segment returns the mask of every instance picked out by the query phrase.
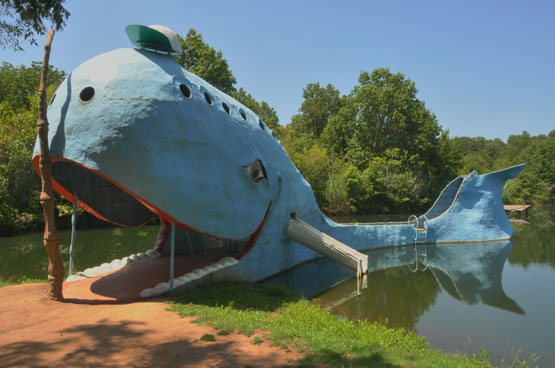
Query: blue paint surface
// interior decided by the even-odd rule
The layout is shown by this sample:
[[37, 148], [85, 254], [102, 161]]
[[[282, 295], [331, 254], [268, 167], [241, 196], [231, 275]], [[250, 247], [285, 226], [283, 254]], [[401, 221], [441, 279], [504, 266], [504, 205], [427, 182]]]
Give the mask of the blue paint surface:
[[[337, 225], [320, 212], [310, 186], [295, 167], [279, 142], [251, 110], [180, 66], [170, 57], [141, 50], [125, 48], [112, 51], [92, 58], [75, 69], [60, 86], [48, 111], [50, 150], [54, 160], [74, 162], [107, 179], [96, 184], [100, 192], [110, 190], [111, 183], [126, 191], [157, 214], [190, 229], [223, 239], [242, 239], [251, 236], [261, 225], [267, 215], [255, 246], [236, 265], [221, 271], [219, 276], [252, 280], [264, 278], [319, 256], [312, 251], [285, 238], [291, 212], [295, 212], [299, 218], [348, 245], [359, 250], [415, 243], [414, 224], [402, 223], [378, 225]], [[503, 210], [501, 190], [505, 181], [515, 176], [524, 168], [520, 166], [485, 175], [472, 175], [465, 178], [456, 198], [442, 213], [427, 221], [426, 242], [458, 242], [509, 239], [513, 231]], [[246, 167], [258, 160], [264, 165], [267, 178], [254, 182]], [[94, 96], [87, 102], [80, 101], [79, 95], [87, 87], [94, 87]], [[80, 205], [87, 204], [87, 198], [79, 194]], [[191, 92], [190, 99], [183, 95], [183, 86]], [[38, 161], [39, 147], [36, 143], [34, 163]], [[230, 107], [230, 115], [225, 111], [223, 103]], [[65, 188], [71, 197], [72, 189]], [[114, 203], [115, 212], [120, 204]], [[108, 191], [107, 200], [113, 197]]]

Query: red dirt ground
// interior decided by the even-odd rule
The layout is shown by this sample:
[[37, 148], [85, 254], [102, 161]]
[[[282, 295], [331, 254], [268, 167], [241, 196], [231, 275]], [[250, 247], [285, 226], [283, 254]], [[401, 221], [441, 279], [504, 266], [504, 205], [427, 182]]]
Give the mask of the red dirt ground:
[[[94, 305], [46, 300], [47, 283], [10, 286], [0, 288], [0, 366], [7, 367], [242, 367], [249, 365], [255, 367], [280, 367], [286, 365], [294, 365], [300, 354], [269, 346], [268, 341], [256, 346], [251, 343], [253, 338], [235, 334], [220, 337], [214, 329], [191, 323], [191, 318], [181, 318], [176, 313], [165, 310], [169, 306], [160, 299], [152, 299], [126, 304], [106, 304]], [[205, 334], [213, 334], [217, 339], [213, 342], [194, 341]]]
[[[145, 289], [154, 287], [160, 282], [165, 282], [169, 280], [169, 273], [170, 257], [161, 257], [153, 260], [149, 260], [129, 265], [117, 271], [81, 280], [70, 282], [64, 282], [63, 289], [64, 297], [69, 301], [79, 303], [100, 304], [130, 302], [140, 300], [140, 292]], [[214, 262], [203, 260], [195, 260], [176, 257], [174, 264], [175, 265], [174, 278], [178, 277], [194, 270], [213, 263]]]

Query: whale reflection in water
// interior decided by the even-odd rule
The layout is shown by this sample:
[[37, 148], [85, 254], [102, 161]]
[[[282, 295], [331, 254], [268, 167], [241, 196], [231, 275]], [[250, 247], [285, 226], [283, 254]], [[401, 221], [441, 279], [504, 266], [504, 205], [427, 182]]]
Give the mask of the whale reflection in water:
[[381, 249], [365, 252], [369, 257], [369, 272], [366, 279], [361, 283], [352, 278], [352, 271], [328, 259], [322, 258], [299, 266], [266, 281], [284, 285], [297, 291], [307, 297], [315, 297], [327, 292], [322, 297], [323, 306], [334, 310], [341, 315], [347, 315], [352, 318], [365, 318], [371, 320], [378, 320], [393, 314], [402, 315], [397, 323], [390, 323], [399, 327], [413, 328], [418, 318], [434, 304], [441, 288], [454, 298], [468, 305], [482, 304], [519, 314], [525, 314], [524, 310], [512, 299], [505, 294], [502, 284], [502, 276], [504, 265], [513, 245], [511, 241], [482, 243], [465, 243], [445, 245], [431, 244]]

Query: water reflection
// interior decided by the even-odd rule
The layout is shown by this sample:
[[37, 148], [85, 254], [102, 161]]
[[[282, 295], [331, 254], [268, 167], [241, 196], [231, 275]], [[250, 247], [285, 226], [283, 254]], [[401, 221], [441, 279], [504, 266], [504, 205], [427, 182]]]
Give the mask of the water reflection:
[[549, 266], [555, 270], [555, 248], [554, 244], [555, 234], [555, 208], [548, 208], [531, 211], [528, 218], [529, 224], [520, 224], [514, 223], [513, 227], [515, 231], [514, 243], [514, 247], [508, 259], [509, 263], [522, 266], [526, 268], [531, 265], [536, 264]]
[[279, 283], [296, 290], [308, 297], [318, 296], [324, 306], [329, 308], [342, 317], [375, 320], [387, 320], [390, 326], [414, 329], [419, 317], [433, 306], [441, 288], [454, 298], [465, 304], [483, 304], [519, 314], [524, 314], [524, 310], [512, 299], [505, 294], [501, 282], [504, 265], [513, 245], [510, 241], [501, 242], [440, 245], [432, 244], [418, 246], [419, 272], [413, 272], [416, 268], [414, 247], [403, 247], [370, 251], [366, 252], [369, 256], [369, 272], [364, 289], [359, 291], [353, 272], [345, 267], [327, 259], [321, 259], [301, 265], [268, 281], [270, 283]]

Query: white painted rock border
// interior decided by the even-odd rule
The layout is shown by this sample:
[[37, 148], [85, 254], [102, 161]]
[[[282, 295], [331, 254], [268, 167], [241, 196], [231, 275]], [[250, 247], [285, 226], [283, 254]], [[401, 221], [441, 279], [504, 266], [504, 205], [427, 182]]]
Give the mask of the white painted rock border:
[[66, 282], [75, 281], [93, 277], [100, 275], [123, 268], [127, 265], [142, 262], [147, 260], [159, 258], [162, 255], [155, 250], [151, 249], [144, 252], [142, 252], [125, 257], [121, 259], [116, 259], [108, 263], [103, 263], [102, 265], [86, 269], [73, 275], [67, 276]]
[[[175, 288], [181, 287], [188, 283], [206, 276], [218, 270], [237, 264], [238, 262], [234, 257], [225, 257], [215, 263], [193, 271], [174, 279], [173, 282]], [[156, 286], [142, 290], [140, 293], [141, 298], [147, 298], [161, 295], [168, 292], [170, 288], [169, 282], [159, 282]]]

